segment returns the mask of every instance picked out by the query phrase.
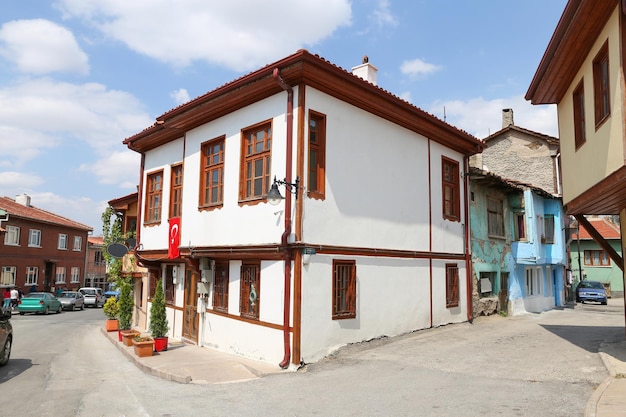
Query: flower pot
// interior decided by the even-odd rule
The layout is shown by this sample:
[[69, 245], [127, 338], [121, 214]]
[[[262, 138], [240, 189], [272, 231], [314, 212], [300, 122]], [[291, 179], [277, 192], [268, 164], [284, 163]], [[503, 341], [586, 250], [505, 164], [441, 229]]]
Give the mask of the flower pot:
[[117, 331], [119, 328], [119, 323], [118, 319], [107, 319], [106, 322], [106, 330], [109, 332], [113, 331]]
[[121, 333], [123, 341], [123, 343], [127, 346], [133, 346], [133, 340], [135, 336], [140, 334], [141, 333], [135, 330], [122, 330]]
[[168, 343], [168, 337], [166, 336], [164, 337], [158, 337], [154, 338], [154, 348], [155, 352], [167, 351]]
[[155, 344], [154, 340], [144, 341], [135, 341], [133, 338], [134, 353], [139, 357], [143, 357], [152, 356], [154, 348], [154, 344]]

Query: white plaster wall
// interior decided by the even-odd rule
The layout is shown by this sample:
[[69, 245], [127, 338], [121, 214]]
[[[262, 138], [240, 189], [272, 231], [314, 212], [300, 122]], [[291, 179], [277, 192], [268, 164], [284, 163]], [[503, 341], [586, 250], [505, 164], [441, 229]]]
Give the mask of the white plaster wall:
[[[446, 324], [463, 322], [467, 321], [467, 313], [468, 309], [467, 300], [467, 271], [465, 267], [465, 262], [460, 260], [433, 260], [433, 315], [432, 326], [434, 327]], [[459, 303], [458, 307], [446, 307], [446, 264], [456, 264], [458, 268], [459, 284]]]

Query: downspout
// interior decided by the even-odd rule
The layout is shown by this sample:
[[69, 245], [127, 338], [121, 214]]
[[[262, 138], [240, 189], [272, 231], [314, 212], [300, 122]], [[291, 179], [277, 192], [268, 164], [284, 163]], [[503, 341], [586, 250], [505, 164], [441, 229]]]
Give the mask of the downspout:
[[464, 189], [464, 196], [463, 200], [464, 202], [465, 232], [465, 251], [466, 273], [466, 285], [467, 303], [468, 307], [467, 314], [468, 322], [473, 323], [473, 301], [472, 297], [473, 289], [473, 281], [472, 277], [473, 273], [471, 254], [471, 245], [470, 232], [471, 234], [469, 211], [469, 157], [465, 156], [463, 161], [464, 165], [463, 169]]
[[[289, 365], [291, 355], [290, 336], [290, 297], [291, 287], [290, 283], [291, 279], [291, 253], [288, 244], [288, 238], [291, 233], [291, 193], [289, 189], [285, 198], [285, 229], [281, 237], [281, 246], [284, 250], [284, 311], [283, 326], [284, 348], [284, 359], [278, 364], [282, 369], [286, 369]], [[286, 137], [286, 165], [285, 182], [292, 183], [292, 169], [293, 127], [293, 90], [280, 76], [278, 68], [275, 68], [273, 72], [273, 79], [288, 93], [287, 104], [287, 117], [286, 124], [287, 128]]]
[[145, 155], [142, 151], [141, 156], [140, 171], [138, 191], [137, 210], [136, 233], [136, 241], [134, 249], [133, 247], [133, 252], [138, 265], [143, 267], [144, 266], [141, 262], [138, 253], [138, 251], [140, 244], [141, 229], [142, 200], [143, 182], [145, 167]]

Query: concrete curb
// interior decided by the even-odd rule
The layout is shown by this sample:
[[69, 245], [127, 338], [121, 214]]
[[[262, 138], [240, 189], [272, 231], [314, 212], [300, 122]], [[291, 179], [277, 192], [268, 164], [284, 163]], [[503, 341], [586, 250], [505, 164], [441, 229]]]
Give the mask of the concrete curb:
[[613, 381], [613, 377], [607, 377], [596, 389], [591, 396], [587, 402], [585, 409], [584, 416], [587, 417], [597, 417], [597, 406], [605, 391]]
[[189, 383], [193, 380], [190, 375], [175, 374], [171, 372], [166, 372], [148, 365], [140, 358], [133, 353], [133, 348], [127, 346], [117, 340], [117, 337], [112, 337], [111, 334], [117, 336], [117, 332], [107, 332], [105, 328], [100, 328], [101, 331], [107, 339], [108, 339], [132, 362], [141, 370], [145, 373], [165, 380], [185, 384]]

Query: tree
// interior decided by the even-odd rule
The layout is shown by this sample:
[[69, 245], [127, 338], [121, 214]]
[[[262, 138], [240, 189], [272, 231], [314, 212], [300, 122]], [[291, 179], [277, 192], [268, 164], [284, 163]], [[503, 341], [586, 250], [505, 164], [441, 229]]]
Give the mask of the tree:
[[120, 290], [119, 307], [119, 326], [120, 330], [130, 330], [131, 326], [134, 302], [133, 302], [131, 290], [131, 283], [130, 278], [119, 277], [117, 281], [119, 285]]
[[107, 269], [108, 281], [116, 283], [116, 287], [120, 288], [118, 280], [121, 278], [122, 260], [111, 256], [106, 248], [113, 243], [118, 243], [123, 240], [122, 231], [122, 215], [116, 211], [113, 207], [108, 206], [102, 214], [103, 230], [103, 243], [104, 249], [102, 253]]
[[149, 329], [153, 338], [165, 337], [169, 329], [166, 314], [166, 306], [163, 288], [161, 279], [158, 279], [150, 311], [150, 320]]

